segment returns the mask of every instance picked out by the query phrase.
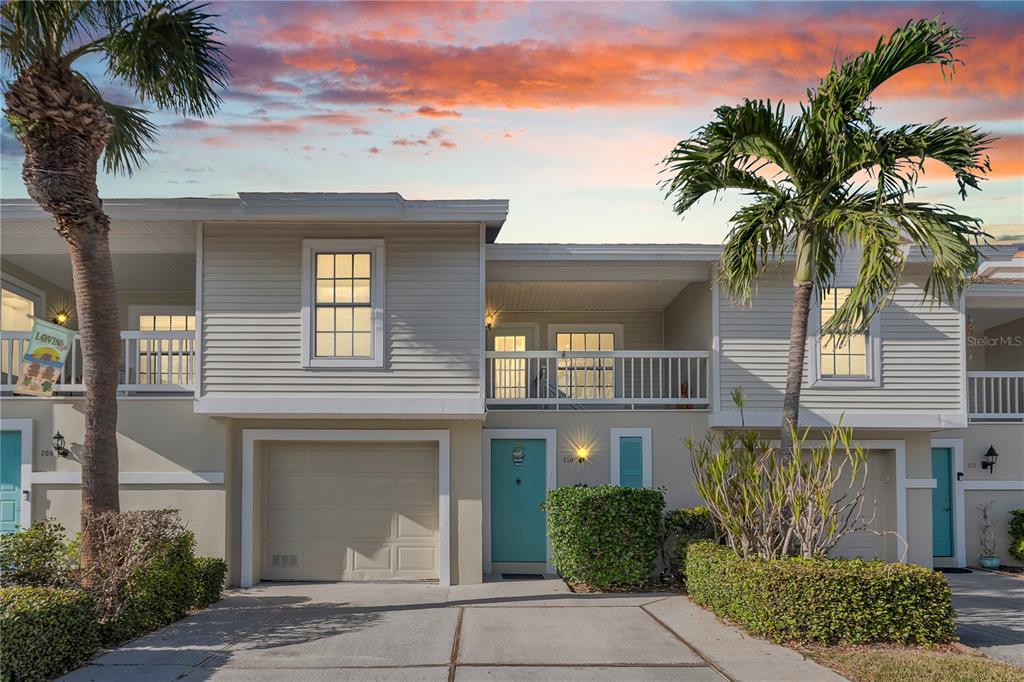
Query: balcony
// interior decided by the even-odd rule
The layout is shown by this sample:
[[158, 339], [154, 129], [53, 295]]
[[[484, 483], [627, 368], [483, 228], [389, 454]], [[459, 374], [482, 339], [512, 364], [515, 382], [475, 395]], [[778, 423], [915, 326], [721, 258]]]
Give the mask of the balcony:
[[486, 402], [489, 407], [553, 409], [678, 408], [684, 409], [707, 408], [709, 400], [709, 353], [705, 351], [654, 350], [650, 351], [545, 351], [486, 352], [487, 373]]
[[[195, 369], [195, 340], [193, 331], [126, 331], [121, 333], [121, 363], [119, 367], [119, 391], [126, 395], [188, 394], [193, 392]], [[0, 392], [10, 394], [16, 386], [23, 356], [28, 346], [29, 332], [6, 332], [0, 332]], [[55, 395], [72, 395], [84, 393], [83, 373], [84, 363], [77, 334], [56, 387]]]
[[1000, 371], [974, 371], [967, 374], [967, 389], [969, 418], [973, 421], [1024, 421], [1024, 372]]

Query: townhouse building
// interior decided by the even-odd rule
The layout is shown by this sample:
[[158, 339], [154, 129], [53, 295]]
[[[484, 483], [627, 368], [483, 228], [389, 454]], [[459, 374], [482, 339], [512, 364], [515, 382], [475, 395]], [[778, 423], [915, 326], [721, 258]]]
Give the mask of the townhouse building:
[[[179, 508], [203, 553], [228, 559], [231, 584], [246, 586], [262, 580], [436, 580], [443, 584], [480, 582], [486, 574], [554, 572], [540, 502], [554, 486], [607, 483], [663, 488], [669, 507], [699, 505], [686, 438], [736, 428], [778, 430], [785, 376], [792, 289], [784, 272], [766, 274], [750, 306], [737, 306], [719, 291], [714, 274], [721, 247], [696, 244], [498, 244], [509, 206], [505, 200], [405, 200], [398, 194], [242, 193], [231, 199], [139, 199], [107, 201], [122, 332], [118, 429], [122, 508]], [[817, 429], [842, 421], [868, 451], [867, 485], [876, 531], [844, 539], [839, 554], [937, 566], [977, 563], [980, 505], [990, 503], [999, 553], [1008, 562], [1007, 511], [1024, 506], [1024, 264], [1016, 246], [991, 246], [976, 279], [959, 302], [936, 305], [922, 298], [928, 259], [913, 252], [895, 294], [865, 330], [840, 344], [818, 335], [819, 323], [841, 304], [856, 272], [856, 257], [846, 259], [835, 288], [812, 310], [801, 414], [804, 425]], [[0, 428], [3, 434], [0, 530], [9, 531], [49, 516], [78, 529], [80, 468], [75, 456], [84, 438], [82, 360], [76, 344], [52, 399], [13, 395], [31, 319], [74, 310], [69, 256], [49, 217], [29, 200], [5, 200], [0, 204], [3, 312], [0, 328]], [[730, 398], [737, 388], [746, 396], [742, 411]], [[67, 457], [53, 446], [59, 432]]]

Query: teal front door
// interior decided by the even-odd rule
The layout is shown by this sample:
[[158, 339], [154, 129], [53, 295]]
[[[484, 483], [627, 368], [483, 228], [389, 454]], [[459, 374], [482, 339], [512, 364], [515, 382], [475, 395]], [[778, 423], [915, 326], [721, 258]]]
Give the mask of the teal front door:
[[937, 557], [948, 557], [953, 555], [952, 513], [952, 454], [950, 448], [933, 448], [931, 452], [932, 464], [932, 476], [938, 483], [932, 494], [933, 554]]
[[524, 439], [492, 439], [491, 444], [491, 562], [546, 562], [546, 518], [541, 508], [546, 492], [546, 444], [544, 440]]
[[2, 431], [0, 435], [0, 534], [13, 533], [20, 529], [21, 485], [21, 439], [22, 435], [20, 431]]

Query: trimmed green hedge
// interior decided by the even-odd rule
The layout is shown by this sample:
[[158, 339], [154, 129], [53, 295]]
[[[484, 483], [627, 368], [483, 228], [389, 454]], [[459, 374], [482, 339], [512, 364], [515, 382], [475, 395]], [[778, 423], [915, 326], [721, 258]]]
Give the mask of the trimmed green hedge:
[[192, 607], [198, 609], [220, 600], [228, 569], [227, 563], [222, 559], [214, 557], [195, 557], [195, 594]]
[[684, 580], [687, 547], [694, 542], [715, 539], [716, 535], [710, 511], [707, 507], [699, 506], [695, 507], [670, 510], [665, 514], [665, 546], [667, 569], [676, 580]]
[[104, 644], [109, 646], [171, 623], [183, 617], [192, 609], [196, 594], [196, 562], [193, 554], [194, 536], [190, 531], [183, 531], [168, 543], [160, 555], [153, 557], [132, 576], [127, 584], [122, 607], [117, 617], [101, 624], [101, 633]]
[[956, 641], [950, 586], [941, 574], [920, 566], [860, 560], [787, 558], [778, 560], [742, 559], [727, 547], [709, 542], [698, 542], [689, 546], [686, 574], [689, 595], [696, 602], [753, 633], [777, 641], [811, 641], [825, 644], [887, 642], [906, 644], [935, 644]]
[[74, 563], [65, 546], [65, 528], [52, 519], [46, 519], [17, 532], [0, 536], [0, 585], [63, 586], [71, 582]]
[[1009, 550], [1011, 555], [1020, 561], [1024, 562], [1024, 509], [1010, 510], [1011, 519], [1009, 524], [1010, 544]]
[[83, 591], [69, 588], [18, 586], [0, 587], [0, 678], [5, 682], [51, 679], [75, 668], [95, 653], [99, 646], [99, 633], [93, 599]]
[[549, 491], [545, 504], [554, 561], [559, 573], [570, 583], [597, 590], [639, 588], [649, 583], [661, 543], [664, 497], [660, 490], [602, 485], [594, 487], [564, 487]]

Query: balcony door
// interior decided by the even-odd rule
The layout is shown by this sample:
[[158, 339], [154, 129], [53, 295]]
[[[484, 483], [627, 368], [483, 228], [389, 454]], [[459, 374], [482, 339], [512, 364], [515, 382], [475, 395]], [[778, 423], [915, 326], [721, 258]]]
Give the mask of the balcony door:
[[615, 358], [587, 355], [591, 353], [597, 354], [617, 350], [616, 330], [600, 325], [592, 328], [582, 326], [569, 329], [551, 329], [555, 344], [555, 350], [572, 354], [558, 359], [557, 372], [557, 388], [560, 396], [580, 400], [612, 400], [615, 396]]
[[[188, 338], [180, 338], [176, 335], [167, 334], [164, 338], [139, 338], [135, 361], [138, 372], [138, 383], [148, 385], [162, 385], [182, 383], [183, 377], [190, 377], [193, 371], [194, 355], [193, 341]], [[140, 332], [195, 332], [194, 306], [183, 305], [179, 306], [131, 306], [132, 325]]]

